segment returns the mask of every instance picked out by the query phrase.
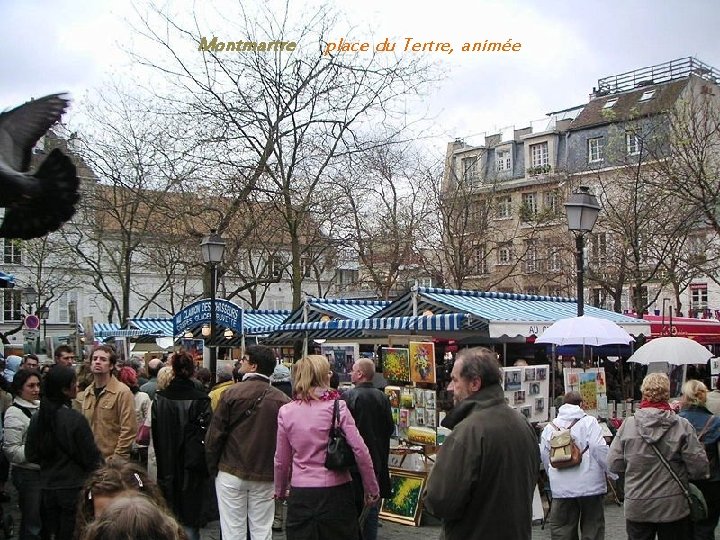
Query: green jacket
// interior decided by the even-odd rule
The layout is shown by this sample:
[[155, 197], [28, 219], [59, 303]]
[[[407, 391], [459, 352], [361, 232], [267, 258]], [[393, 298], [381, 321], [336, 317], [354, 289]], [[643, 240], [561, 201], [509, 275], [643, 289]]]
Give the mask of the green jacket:
[[540, 468], [539, 446], [536, 434], [524, 416], [506, 404], [500, 385], [491, 385], [470, 396], [451, 411], [444, 424], [453, 430], [439, 451], [435, 465], [428, 479], [424, 503], [429, 512], [443, 520], [443, 538], [447, 540], [530, 540], [532, 523], [532, 499]]

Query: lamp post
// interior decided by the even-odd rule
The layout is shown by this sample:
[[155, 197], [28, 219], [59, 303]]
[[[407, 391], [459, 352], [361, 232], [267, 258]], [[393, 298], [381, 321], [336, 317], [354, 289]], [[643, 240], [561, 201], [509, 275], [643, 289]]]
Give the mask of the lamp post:
[[575, 234], [576, 246], [577, 280], [577, 316], [582, 316], [584, 312], [584, 236], [593, 229], [600, 210], [600, 206], [596, 197], [589, 190], [588, 186], [579, 186], [578, 191], [572, 194], [565, 205], [568, 222], [568, 229]]
[[219, 235], [215, 229], [211, 229], [209, 235], [204, 237], [200, 245], [202, 256], [204, 263], [208, 265], [210, 272], [210, 299], [211, 303], [210, 316], [210, 324], [208, 336], [210, 361], [210, 370], [213, 381], [215, 380], [217, 361], [217, 351], [213, 344], [215, 338], [216, 316], [216, 310], [215, 303], [216, 299], [217, 277], [217, 266], [222, 260], [225, 248], [225, 240]]
[[46, 306], [42, 306], [37, 309], [37, 316], [41, 319], [43, 326], [43, 340], [46, 340], [47, 335], [46, 334], [46, 323], [49, 317], [49, 308]]

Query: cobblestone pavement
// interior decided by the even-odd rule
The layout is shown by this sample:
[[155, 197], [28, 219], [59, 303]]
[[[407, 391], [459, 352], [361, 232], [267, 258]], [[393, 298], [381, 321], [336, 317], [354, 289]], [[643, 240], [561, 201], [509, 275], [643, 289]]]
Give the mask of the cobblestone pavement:
[[[438, 538], [440, 533], [439, 523], [431, 517], [424, 518], [421, 527], [412, 527], [381, 520], [378, 535], [379, 540], [433, 540]], [[605, 507], [606, 525], [606, 539], [611, 540], [620, 540], [626, 538], [625, 531], [625, 526], [622, 508], [611, 502], [607, 502]], [[210, 526], [202, 530], [202, 540], [220, 540], [219, 523], [214, 521]], [[532, 540], [550, 540], [549, 526], [542, 529], [540, 524], [532, 526]], [[285, 540], [285, 534], [276, 532], [273, 536], [273, 540]]]

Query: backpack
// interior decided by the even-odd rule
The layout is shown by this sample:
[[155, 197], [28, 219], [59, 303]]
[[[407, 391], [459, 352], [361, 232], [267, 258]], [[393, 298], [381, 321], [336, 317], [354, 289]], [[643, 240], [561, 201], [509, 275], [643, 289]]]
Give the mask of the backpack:
[[576, 467], [581, 463], [584, 452], [588, 450], [589, 445], [583, 450], [580, 449], [571, 433], [571, 428], [581, 419], [575, 419], [567, 428], [563, 429], [558, 427], [552, 422], [549, 423], [555, 430], [550, 436], [550, 465], [557, 469], [562, 469]]

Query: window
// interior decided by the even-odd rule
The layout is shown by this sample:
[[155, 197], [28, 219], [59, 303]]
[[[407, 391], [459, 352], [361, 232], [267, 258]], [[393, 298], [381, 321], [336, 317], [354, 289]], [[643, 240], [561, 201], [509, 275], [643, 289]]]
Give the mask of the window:
[[696, 313], [704, 312], [708, 306], [708, 293], [707, 284], [690, 284], [691, 292], [691, 310]]
[[5, 322], [16, 321], [22, 320], [22, 291], [14, 289], [3, 289], [3, 316]]
[[543, 204], [544, 208], [547, 212], [555, 214], [559, 212], [559, 203], [558, 194], [556, 190], [551, 190], [543, 193]]
[[534, 241], [528, 241], [526, 246], [525, 269], [525, 273], [534, 273], [539, 271], [538, 264], [537, 247]]
[[474, 156], [472, 157], [462, 158], [462, 166], [463, 180], [471, 184], [475, 183], [478, 179], [478, 170], [477, 163], [479, 158]]
[[617, 103], [618, 99], [616, 98], [612, 98], [607, 100], [603, 107], [603, 109], [609, 109], [611, 108]]
[[548, 270], [552, 272], [558, 272], [562, 270], [562, 265], [561, 252], [559, 247], [551, 247], [549, 251], [548, 258]]
[[22, 264], [22, 241], [18, 240], [8, 239], [4, 239], [4, 264]]
[[510, 195], [505, 196], [500, 196], [496, 198], [496, 218], [501, 219], [510, 218], [512, 215], [512, 199]]
[[597, 137], [595, 138], [588, 138], [588, 162], [590, 163], [599, 162], [603, 160], [603, 137]]
[[149, 318], [165, 318], [169, 316], [169, 311], [165, 309], [161, 306], [164, 304], [170, 305], [169, 304], [166, 299], [157, 298], [151, 305], [149, 305], [144, 315]]
[[511, 243], [506, 243], [500, 245], [498, 249], [498, 264], [503, 265], [510, 264], [512, 261], [512, 247]]
[[537, 213], [537, 200], [535, 191], [530, 193], [522, 193], [522, 200], [520, 214], [521, 220], [526, 222], [533, 220]]
[[599, 308], [610, 309], [612, 305], [609, 305], [607, 291], [601, 288], [593, 288], [591, 291], [591, 299], [592, 305]]
[[336, 280], [339, 285], [346, 285], [353, 284], [357, 282], [359, 277], [359, 271], [351, 269], [336, 269]]
[[548, 143], [546, 142], [530, 145], [530, 149], [531, 165], [534, 167], [541, 167], [549, 164], [549, 160]]
[[592, 263], [598, 265], [605, 265], [607, 262], [607, 238], [606, 233], [603, 232], [599, 233], [593, 233], [590, 240], [591, 246], [591, 250], [590, 255]]
[[432, 288], [433, 286], [433, 281], [432, 277], [420, 277], [415, 280], [415, 281], [419, 287]]
[[478, 274], [483, 275], [488, 273], [487, 249], [487, 245], [484, 243], [477, 245], [473, 246], [473, 258], [472, 263], [473, 267], [473, 271]]
[[511, 170], [511, 154], [509, 150], [496, 150], [496, 167], [497, 171], [507, 171]]
[[303, 277], [309, 277], [312, 275], [313, 265], [313, 260], [311, 255], [306, 255], [301, 257], [301, 273]]
[[627, 155], [636, 155], [640, 153], [640, 142], [638, 137], [636, 133], [630, 132], [626, 132], [626, 143]]
[[655, 89], [643, 92], [642, 96], [640, 97], [639, 102], [644, 102], [649, 100], [653, 98], [655, 94]]
[[268, 276], [277, 277], [279, 278], [282, 274], [285, 265], [284, 261], [282, 257], [277, 255], [273, 255], [266, 262], [266, 273]]
[[71, 291], [63, 294], [59, 299], [57, 304], [58, 306], [58, 323], [69, 323], [71, 322], [69, 306], [69, 302], [74, 302], [77, 307], [77, 292]]

